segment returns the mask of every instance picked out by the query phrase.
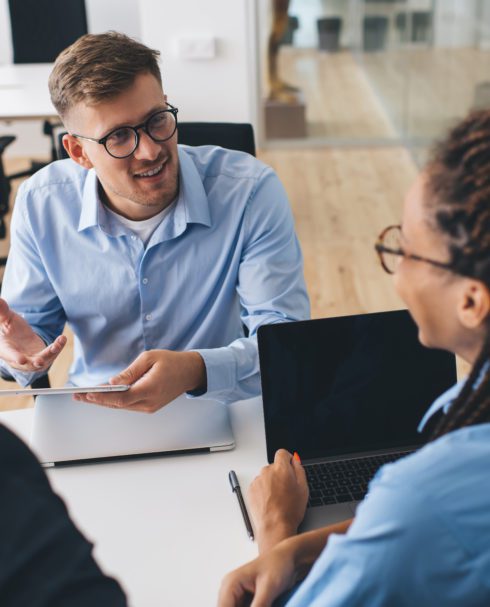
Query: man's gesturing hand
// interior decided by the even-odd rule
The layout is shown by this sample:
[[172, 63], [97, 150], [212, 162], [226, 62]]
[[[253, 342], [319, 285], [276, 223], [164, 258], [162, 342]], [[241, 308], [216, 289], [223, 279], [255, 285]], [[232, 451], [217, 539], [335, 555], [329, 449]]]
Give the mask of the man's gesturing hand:
[[34, 372], [47, 370], [65, 346], [67, 340], [65, 336], [58, 336], [54, 342], [47, 346], [44, 342], [32, 329], [23, 317], [11, 310], [5, 300], [0, 298], [0, 358], [13, 368], [26, 372]]

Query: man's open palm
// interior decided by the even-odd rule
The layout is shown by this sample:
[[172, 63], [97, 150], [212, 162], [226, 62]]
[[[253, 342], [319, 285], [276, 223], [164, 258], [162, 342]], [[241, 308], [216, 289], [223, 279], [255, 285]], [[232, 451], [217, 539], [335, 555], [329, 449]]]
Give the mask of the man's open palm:
[[47, 370], [66, 344], [66, 337], [62, 335], [57, 337], [53, 343], [47, 346], [44, 342], [32, 329], [23, 317], [11, 310], [5, 300], [0, 297], [0, 357], [13, 368], [28, 372]]

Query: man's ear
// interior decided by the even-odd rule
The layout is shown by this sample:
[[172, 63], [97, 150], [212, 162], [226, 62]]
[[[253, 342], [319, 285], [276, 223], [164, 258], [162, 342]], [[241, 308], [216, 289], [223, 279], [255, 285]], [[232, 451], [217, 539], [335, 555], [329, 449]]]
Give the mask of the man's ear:
[[458, 308], [458, 316], [461, 323], [468, 329], [475, 329], [487, 322], [490, 317], [490, 292], [486, 285], [480, 281], [472, 279], [465, 279]]
[[77, 138], [72, 135], [67, 133], [63, 136], [62, 141], [64, 147], [71, 159], [83, 167], [89, 169], [93, 167], [92, 163], [86, 154], [84, 148], [81, 143]]

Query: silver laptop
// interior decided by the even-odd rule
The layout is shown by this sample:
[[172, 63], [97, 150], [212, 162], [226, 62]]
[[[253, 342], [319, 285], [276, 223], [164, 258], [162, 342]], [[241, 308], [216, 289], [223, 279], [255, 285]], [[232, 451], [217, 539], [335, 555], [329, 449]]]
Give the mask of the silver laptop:
[[424, 348], [418, 340], [418, 330], [407, 311], [395, 311], [262, 326], [258, 331], [258, 338], [268, 461], [273, 461], [275, 451], [280, 448], [298, 452], [307, 472], [310, 494], [307, 512], [300, 530], [316, 528], [353, 517], [357, 505], [367, 492], [369, 481], [381, 465], [414, 451], [423, 441], [416, 429], [425, 411], [438, 396], [456, 382], [456, 367], [454, 355]]
[[153, 414], [108, 408], [74, 401], [71, 395], [43, 395], [36, 398], [31, 446], [43, 465], [47, 466], [122, 459], [154, 455], [174, 453], [208, 452], [232, 449], [235, 445], [227, 406], [215, 401], [200, 399], [190, 399], [183, 395]]

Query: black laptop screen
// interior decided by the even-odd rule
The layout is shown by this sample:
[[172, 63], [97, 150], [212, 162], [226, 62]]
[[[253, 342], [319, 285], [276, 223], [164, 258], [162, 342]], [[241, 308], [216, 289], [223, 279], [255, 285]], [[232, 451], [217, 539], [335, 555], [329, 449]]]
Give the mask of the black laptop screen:
[[456, 382], [455, 355], [423, 347], [418, 340], [418, 330], [407, 311], [395, 311], [261, 326], [258, 335], [268, 458], [272, 462], [276, 449], [283, 448], [298, 452], [303, 459], [420, 444], [422, 440], [416, 428], [424, 413], [436, 398]]

